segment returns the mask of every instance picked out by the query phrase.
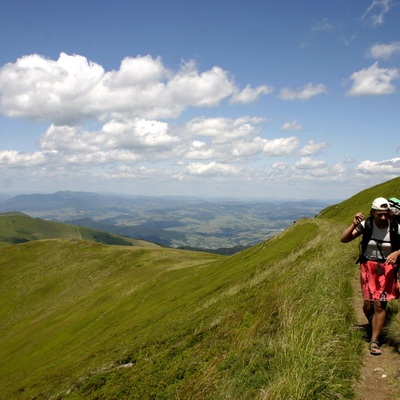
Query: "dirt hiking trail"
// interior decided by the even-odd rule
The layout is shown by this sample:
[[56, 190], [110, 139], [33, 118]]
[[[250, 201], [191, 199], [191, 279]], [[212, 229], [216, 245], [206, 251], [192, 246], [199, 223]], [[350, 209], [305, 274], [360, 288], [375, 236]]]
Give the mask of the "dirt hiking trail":
[[[383, 342], [381, 347], [382, 351], [382, 355], [376, 356], [370, 354], [368, 347], [369, 343], [366, 337], [365, 342], [363, 364], [361, 369], [360, 378], [355, 387], [356, 396], [356, 400], [400, 400], [400, 353], [393, 347]], [[367, 320], [362, 310], [363, 303], [359, 280], [359, 273], [357, 269], [355, 276], [354, 283], [354, 290], [355, 296], [354, 303], [358, 326], [366, 332], [367, 326]]]

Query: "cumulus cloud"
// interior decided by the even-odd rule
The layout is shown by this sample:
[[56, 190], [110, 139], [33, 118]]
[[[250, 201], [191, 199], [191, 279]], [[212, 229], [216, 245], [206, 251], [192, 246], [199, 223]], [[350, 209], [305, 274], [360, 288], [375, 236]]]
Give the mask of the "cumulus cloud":
[[228, 73], [219, 67], [213, 67], [211, 70], [199, 73], [197, 69], [196, 63], [193, 61], [184, 65], [183, 68], [168, 81], [164, 95], [168, 101], [175, 102], [181, 104], [181, 109], [191, 106], [196, 106], [201, 107], [206, 106], [215, 106], [223, 99], [229, 96], [235, 92], [236, 88]]
[[283, 124], [281, 129], [285, 130], [294, 131], [299, 131], [303, 130], [302, 124], [298, 123], [297, 119], [292, 120], [294, 121], [288, 122], [287, 122]]
[[375, 161], [367, 160], [362, 162], [358, 165], [356, 169], [359, 173], [367, 175], [396, 175], [396, 176], [400, 175], [400, 158], [394, 158], [390, 159], [381, 161]]
[[[207, 71], [199, 72], [194, 62], [189, 62], [182, 65], [179, 71], [173, 72], [164, 67], [160, 58], [153, 58], [149, 56], [128, 57], [122, 61], [119, 70], [106, 72], [103, 67], [79, 55], [68, 55], [62, 52], [56, 61], [35, 54], [22, 57], [15, 62], [4, 65], [0, 70], [0, 109], [3, 114], [10, 117], [18, 117], [35, 120], [47, 120], [59, 125], [72, 125], [85, 119], [126, 118], [142, 117], [152, 119], [178, 117], [183, 110], [189, 107], [210, 107], [216, 105], [226, 98], [239, 92], [228, 72], [218, 67], [214, 67]], [[255, 88], [254, 93], [249, 89], [248, 97], [265, 92], [267, 87]]]
[[104, 146], [108, 148], [122, 148], [143, 151], [147, 149], [156, 150], [160, 151], [170, 149], [181, 140], [176, 136], [169, 134], [168, 129], [168, 124], [164, 122], [152, 120], [146, 120], [142, 118], [134, 118], [136, 119], [121, 122], [117, 121], [111, 121], [105, 124], [101, 132]]
[[[137, 118], [120, 121], [111, 120], [97, 130], [90, 131], [76, 126], [65, 126], [51, 125], [44, 133], [39, 142], [42, 151], [54, 154], [59, 163], [90, 164], [149, 162], [156, 162], [164, 160], [174, 163], [179, 159], [181, 164], [186, 160], [201, 160], [214, 161], [220, 163], [243, 163], [263, 157], [295, 156], [301, 141], [295, 136], [290, 137], [267, 139], [260, 135], [261, 129], [260, 125], [265, 119], [254, 117], [242, 117], [234, 119], [226, 118], [207, 118], [203, 117], [194, 119], [182, 125], [171, 125], [166, 122]], [[316, 154], [324, 146], [310, 141], [302, 151], [302, 154]]]
[[68, 152], [81, 153], [96, 152], [104, 150], [117, 149], [122, 149], [140, 154], [147, 151], [155, 151], [168, 150], [179, 142], [179, 138], [168, 133], [168, 123], [151, 120], [138, 119], [121, 122], [112, 120], [104, 125], [100, 131], [89, 131], [83, 130], [77, 127], [51, 125], [44, 134], [39, 142], [42, 149]]
[[327, 93], [327, 89], [324, 84], [313, 85], [311, 82], [302, 88], [295, 90], [289, 88], [285, 88], [281, 89], [279, 96], [282, 100], [299, 100], [303, 101], [311, 99], [311, 98], [320, 94]]
[[255, 88], [253, 88], [249, 85], [247, 85], [242, 91], [238, 91], [232, 95], [230, 101], [232, 104], [239, 103], [247, 104], [252, 102], [256, 100], [260, 95], [265, 95], [271, 93], [273, 90], [273, 88], [269, 86], [265, 85], [259, 86]]
[[250, 137], [256, 134], [260, 131], [259, 125], [263, 122], [265, 118], [244, 116], [236, 119], [225, 118], [221, 117], [215, 118], [199, 117], [190, 121], [184, 126], [183, 130], [186, 134], [190, 134], [192, 136], [202, 136], [215, 138], [215, 141], [222, 143], [230, 141], [236, 138]]
[[297, 169], [305, 169], [309, 170], [314, 169], [319, 169], [322, 167], [326, 166], [326, 162], [322, 160], [314, 160], [309, 157], [303, 157], [298, 161], [296, 162], [295, 167]]
[[287, 138], [278, 138], [270, 140], [265, 140], [265, 139], [261, 141], [263, 153], [266, 155], [275, 157], [280, 156], [284, 156], [291, 155], [294, 151], [299, 145], [299, 141], [297, 137], [291, 137]]
[[393, 56], [395, 54], [400, 53], [400, 41], [399, 41], [387, 44], [376, 44], [371, 47], [369, 51], [369, 55], [374, 58], [377, 59], [382, 59], [386, 60]]
[[41, 148], [45, 150], [50, 150], [72, 152], [92, 152], [96, 151], [100, 148], [99, 144], [96, 144], [96, 135], [92, 132], [86, 131], [70, 126], [59, 126], [51, 125], [42, 136], [39, 143]]
[[331, 164], [325, 161], [321, 160], [315, 160], [310, 157], [304, 157], [295, 163], [292, 172], [292, 178], [299, 180], [305, 181], [310, 180], [318, 180], [324, 183], [331, 182], [341, 182], [347, 179], [348, 172], [345, 166], [341, 163]]
[[274, 170], [287, 170], [289, 168], [289, 164], [286, 162], [276, 162], [272, 164], [271, 167]]
[[0, 152], [0, 165], [4, 165], [14, 167], [28, 167], [41, 165], [46, 162], [46, 155], [44, 152], [26, 153], [16, 151], [12, 150], [5, 150]]
[[88, 62], [83, 56], [68, 56], [62, 53], [57, 61], [46, 59], [36, 54], [22, 57], [14, 63], [8, 63], [0, 69], [0, 108], [2, 113], [11, 117], [19, 117], [36, 120], [42, 120], [65, 121], [76, 120], [76, 115], [93, 116], [88, 98], [104, 74], [103, 68], [96, 64]]
[[389, 12], [392, 4], [392, 0], [373, 0], [363, 15], [362, 14], [361, 20], [365, 21], [369, 25], [373, 27], [377, 27], [383, 24], [385, 15]]
[[194, 163], [187, 165], [187, 169], [189, 173], [194, 175], [211, 176], [215, 176], [227, 174], [230, 175], [239, 171], [237, 167], [231, 165], [214, 162], [211, 162], [207, 164], [199, 163]]
[[352, 86], [348, 92], [348, 95], [353, 96], [363, 96], [384, 95], [393, 93], [396, 91], [395, 87], [391, 82], [399, 77], [398, 70], [394, 68], [390, 69], [384, 68], [380, 68], [377, 62], [370, 67], [353, 73], [350, 78], [353, 82]]
[[320, 154], [322, 150], [326, 148], [328, 144], [324, 143], [316, 143], [312, 140], [310, 140], [300, 151], [300, 155], [303, 156], [308, 156]]

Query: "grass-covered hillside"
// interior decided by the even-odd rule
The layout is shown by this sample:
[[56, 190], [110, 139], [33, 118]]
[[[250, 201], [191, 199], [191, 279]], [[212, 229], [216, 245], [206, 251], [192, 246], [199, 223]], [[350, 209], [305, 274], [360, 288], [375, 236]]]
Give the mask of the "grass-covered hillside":
[[300, 220], [274, 238], [229, 257], [173, 249], [112, 246], [76, 239], [39, 240], [0, 248], [0, 398], [9, 399], [325, 399], [354, 399], [354, 383], [361, 367], [362, 333], [355, 328], [352, 282], [356, 273], [357, 242], [345, 245], [339, 242], [340, 232], [351, 222], [354, 212], [361, 210], [367, 213], [372, 199], [382, 195], [398, 197], [400, 178], [368, 190], [343, 203], [326, 209], [316, 218]]
[[120, 245], [129, 245], [127, 246], [137, 245], [155, 247], [157, 246], [154, 244], [117, 235], [98, 230], [61, 223], [48, 221], [38, 218], [33, 218], [23, 213], [17, 212], [9, 212], [5, 213], [0, 213], [0, 247], [6, 245], [28, 242], [33, 240], [63, 238], [78, 239], [97, 242], [105, 244]]

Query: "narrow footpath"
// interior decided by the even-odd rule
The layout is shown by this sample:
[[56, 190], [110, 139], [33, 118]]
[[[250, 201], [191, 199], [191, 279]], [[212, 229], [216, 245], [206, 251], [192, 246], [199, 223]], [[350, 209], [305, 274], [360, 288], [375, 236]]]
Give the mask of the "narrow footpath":
[[[356, 395], [356, 400], [400, 400], [400, 354], [396, 349], [389, 345], [384, 343], [381, 347], [382, 351], [382, 355], [378, 356], [371, 355], [368, 348], [368, 342], [366, 338], [365, 342], [363, 362], [361, 370], [360, 378], [355, 387]], [[355, 294], [354, 304], [356, 308], [356, 312], [358, 323], [360, 329], [366, 328], [367, 320], [362, 310], [362, 297], [360, 288], [358, 271], [356, 271], [354, 282]]]

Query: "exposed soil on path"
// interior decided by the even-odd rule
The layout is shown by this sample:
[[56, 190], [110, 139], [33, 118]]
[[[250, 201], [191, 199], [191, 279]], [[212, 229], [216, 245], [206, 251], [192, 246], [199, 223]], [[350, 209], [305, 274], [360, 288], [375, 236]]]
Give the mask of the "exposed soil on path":
[[[360, 378], [355, 387], [356, 397], [357, 400], [400, 400], [400, 353], [393, 347], [383, 342], [381, 347], [382, 351], [382, 355], [376, 356], [371, 355], [368, 348], [369, 345], [366, 333], [363, 362], [361, 370]], [[363, 302], [360, 288], [358, 271], [354, 280], [355, 296], [354, 303], [356, 308], [356, 312], [359, 328], [367, 332], [367, 320], [362, 310], [362, 306]]]

